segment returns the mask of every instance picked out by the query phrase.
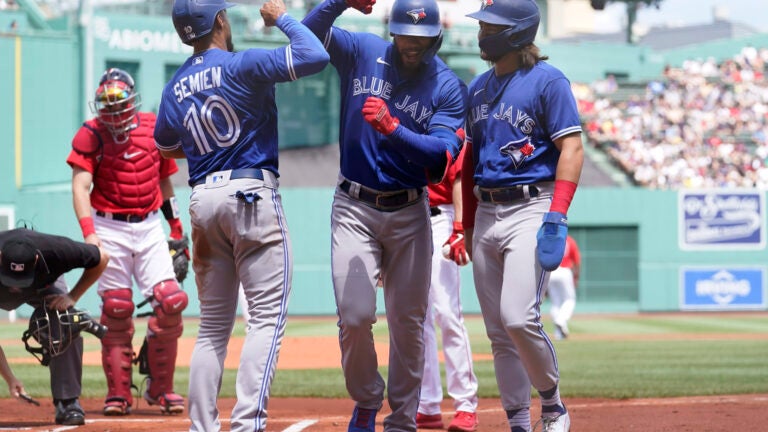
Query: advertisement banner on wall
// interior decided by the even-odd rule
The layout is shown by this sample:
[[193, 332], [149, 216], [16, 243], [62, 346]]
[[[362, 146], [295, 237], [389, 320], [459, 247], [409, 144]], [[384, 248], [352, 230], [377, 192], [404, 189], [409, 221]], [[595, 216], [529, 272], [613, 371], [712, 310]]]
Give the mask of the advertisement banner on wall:
[[733, 267], [729, 268], [699, 267], [681, 268], [680, 299], [680, 310], [747, 310], [764, 309], [766, 305], [765, 289], [766, 285], [766, 272], [764, 267]]
[[678, 195], [679, 233], [679, 245], [682, 250], [756, 250], [765, 248], [766, 238], [764, 192], [756, 190], [743, 190], [723, 189], [702, 191], [690, 190], [681, 190]]

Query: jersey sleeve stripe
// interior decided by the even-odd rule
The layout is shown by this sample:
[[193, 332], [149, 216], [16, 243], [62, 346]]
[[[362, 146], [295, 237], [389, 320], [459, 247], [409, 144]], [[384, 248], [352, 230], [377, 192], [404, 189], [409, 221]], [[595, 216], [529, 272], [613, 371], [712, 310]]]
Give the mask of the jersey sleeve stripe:
[[181, 141], [179, 141], [171, 145], [167, 146], [163, 145], [156, 141], [155, 140], [155, 144], [158, 149], [162, 150], [171, 151], [176, 149], [180, 147], [181, 145]]
[[292, 52], [292, 48], [289, 44], [286, 48], [286, 64], [288, 69], [289, 77], [290, 80], [293, 81], [297, 80], [296, 72], [294, 68]]
[[576, 125], [578, 126], [573, 126], [559, 131], [551, 136], [551, 140], [555, 140], [563, 136], [576, 132], [581, 132], [582, 130], [581, 125]]
[[323, 45], [326, 50], [328, 50], [332, 37], [333, 28], [331, 27], [327, 33], [326, 33], [324, 38], [323, 41]]

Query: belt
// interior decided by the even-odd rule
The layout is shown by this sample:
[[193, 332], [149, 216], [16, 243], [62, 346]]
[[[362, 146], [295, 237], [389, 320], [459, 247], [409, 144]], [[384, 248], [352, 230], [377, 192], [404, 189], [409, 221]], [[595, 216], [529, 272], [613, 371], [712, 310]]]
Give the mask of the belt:
[[131, 223], [136, 223], [141, 222], [145, 220], [150, 216], [158, 212], [156, 210], [143, 215], [139, 215], [119, 213], [113, 213], [105, 212], [98, 210], [94, 213], [98, 216], [113, 220]]
[[[264, 178], [262, 170], [258, 168], [243, 168], [239, 169], [231, 169], [229, 179], [253, 179], [264, 180]], [[206, 177], [191, 184], [192, 187], [198, 186], [206, 183]]]
[[484, 202], [497, 203], [503, 204], [533, 198], [539, 196], [539, 190], [536, 186], [530, 185], [524, 185], [515, 187], [508, 188], [486, 189], [480, 188], [480, 200]]
[[[360, 186], [357, 198], [350, 193], [352, 183], [347, 180], [343, 180], [340, 185], [340, 189], [352, 197], [373, 205], [378, 208], [385, 208], [396, 209], [404, 206], [415, 200], [409, 199], [409, 190], [404, 190], [393, 192], [375, 192]], [[416, 196], [421, 196], [423, 189], [419, 187]]]
[[441, 214], [442, 212], [440, 208], [438, 207], [430, 207], [430, 216], [433, 217]]

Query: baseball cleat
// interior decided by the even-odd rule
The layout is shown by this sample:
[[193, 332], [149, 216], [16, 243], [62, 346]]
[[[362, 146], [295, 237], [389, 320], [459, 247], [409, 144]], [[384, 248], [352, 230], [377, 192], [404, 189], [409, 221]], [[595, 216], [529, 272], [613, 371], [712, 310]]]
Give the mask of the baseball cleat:
[[462, 411], [457, 411], [447, 430], [449, 431], [462, 432], [472, 432], [476, 431], [479, 423], [477, 417], [476, 413], [472, 412]]
[[106, 416], [122, 416], [130, 414], [130, 406], [128, 402], [124, 399], [120, 398], [109, 398], [105, 403], [103, 410], [103, 414]]
[[536, 430], [536, 426], [540, 424], [542, 428], [540, 432], [569, 432], [570, 428], [570, 420], [569, 413], [565, 412], [554, 417], [543, 417], [538, 421], [534, 427], [534, 431]]
[[348, 427], [348, 432], [375, 432], [375, 421], [377, 410], [355, 407], [353, 414]]
[[172, 392], [170, 393], [163, 393], [155, 398], [151, 397], [148, 392], [144, 392], [144, 398], [149, 405], [157, 405], [160, 407], [162, 414], [179, 414], [184, 412], [184, 401], [183, 397]]
[[443, 423], [441, 414], [427, 415], [428, 414], [417, 413], [416, 422], [417, 428], [422, 429], [443, 429], [444, 425]]

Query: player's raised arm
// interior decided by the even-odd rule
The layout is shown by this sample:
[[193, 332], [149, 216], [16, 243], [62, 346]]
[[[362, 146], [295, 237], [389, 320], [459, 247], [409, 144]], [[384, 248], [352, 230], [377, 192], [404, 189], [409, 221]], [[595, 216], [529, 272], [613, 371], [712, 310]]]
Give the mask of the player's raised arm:
[[328, 64], [330, 58], [317, 37], [305, 26], [286, 13], [285, 6], [282, 0], [269, 0], [259, 9], [267, 27], [276, 26], [290, 38], [290, 45], [286, 48], [286, 57], [292, 80], [319, 72]]

